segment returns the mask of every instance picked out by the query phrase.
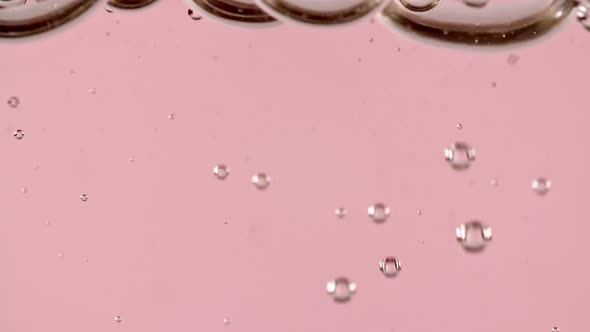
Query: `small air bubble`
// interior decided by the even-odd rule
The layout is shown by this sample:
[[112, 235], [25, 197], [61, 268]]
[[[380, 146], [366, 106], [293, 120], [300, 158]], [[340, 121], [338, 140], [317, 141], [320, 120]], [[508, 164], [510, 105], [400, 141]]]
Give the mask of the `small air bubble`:
[[560, 331], [558, 327], [552, 327], [551, 332], [559, 332]]
[[492, 82], [491, 85], [492, 88], [496, 88], [497, 87], [497, 83], [496, 82]]
[[456, 235], [458, 242], [462, 245], [464, 249], [471, 252], [475, 252], [483, 250], [485, 247], [486, 243], [492, 239], [492, 231], [490, 227], [484, 225], [480, 222], [476, 220], [473, 220], [467, 223], [461, 224], [456, 230]]
[[345, 208], [341, 207], [340, 207], [335, 209], [335, 214], [337, 217], [342, 219], [343, 218], [347, 215], [348, 212]]
[[371, 43], [375, 42], [374, 41], [374, 38], [370, 38], [369, 41]]
[[421, 210], [417, 210], [417, 213], [420, 217], [423, 213], [423, 211]]
[[352, 282], [348, 279], [343, 277], [341, 277], [328, 281], [327, 286], [326, 286], [328, 294], [332, 297], [334, 301], [339, 302], [345, 302], [349, 301], [356, 291], [357, 288], [356, 283]]
[[21, 140], [24, 136], [24, 131], [20, 129], [16, 130], [13, 134], [13, 135], [17, 140]]
[[456, 170], [464, 170], [470, 168], [471, 164], [475, 159], [475, 151], [469, 144], [462, 142], [456, 142], [444, 150], [444, 154], [445, 158], [452, 168]]
[[265, 173], [258, 173], [252, 177], [252, 181], [256, 188], [260, 189], [258, 190], [263, 190], [267, 188], [270, 184], [271, 180], [269, 176]]
[[551, 181], [548, 179], [543, 177], [539, 177], [539, 178], [533, 180], [531, 186], [534, 191], [539, 195], [543, 195], [547, 194], [550, 190], [552, 185]]
[[121, 316], [116, 316], [115, 315], [114, 320], [116, 323], [121, 323], [123, 320]]
[[231, 322], [229, 317], [225, 317], [223, 320], [224, 327], [225, 326], [231, 325], [230, 324]]
[[229, 176], [230, 172], [229, 168], [226, 165], [222, 164], [218, 164], [220, 165], [216, 165], [213, 169], [213, 172], [216, 177], [221, 180], [223, 180]]
[[499, 181], [496, 179], [492, 179], [490, 182], [490, 184], [494, 187], [498, 187], [499, 185]]
[[383, 222], [389, 217], [390, 213], [390, 208], [384, 204], [382, 203], [377, 203], [373, 205], [371, 205], [368, 209], [368, 213], [372, 220], [379, 223]]
[[170, 120], [174, 120], [175, 119], [175, 115], [176, 114], [172, 113], [168, 115], [168, 119]]
[[86, 194], [82, 194], [80, 197], [81, 201], [86, 202], [88, 200], [88, 196]]
[[456, 126], [456, 128], [460, 130], [463, 129], [463, 125], [460, 123], [459, 122]]
[[96, 94], [96, 89], [95, 88], [91, 88], [87, 91], [91, 94]]
[[28, 190], [26, 187], [22, 187], [24, 188], [21, 188], [21, 192], [24, 194], [25, 194], [29, 191]]
[[393, 257], [390, 256], [385, 258], [379, 262], [379, 268], [384, 275], [388, 277], [392, 277], [397, 275], [400, 270], [401, 272], [401, 263], [397, 258]]
[[8, 99], [7, 103], [10, 107], [15, 108], [20, 104], [20, 101], [18, 97], [14, 96], [13, 96]]

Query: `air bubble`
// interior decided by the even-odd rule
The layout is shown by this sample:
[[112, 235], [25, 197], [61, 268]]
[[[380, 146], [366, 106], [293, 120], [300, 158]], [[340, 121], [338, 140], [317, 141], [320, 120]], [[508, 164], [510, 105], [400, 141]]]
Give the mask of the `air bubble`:
[[348, 212], [345, 208], [341, 207], [340, 207], [335, 209], [335, 214], [337, 217], [342, 219], [343, 218], [347, 215]]
[[468, 144], [464, 142], [456, 142], [444, 150], [445, 158], [452, 168], [456, 170], [464, 170], [470, 168], [471, 164], [475, 159], [475, 150]]
[[114, 321], [117, 323], [121, 323], [123, 320], [121, 316], [118, 315], [114, 317]]
[[213, 173], [218, 179], [223, 180], [228, 177], [230, 173], [229, 169], [226, 165], [222, 164], [218, 164], [220, 165], [216, 165], [213, 169]]
[[224, 327], [225, 326], [231, 325], [230, 324], [231, 322], [229, 317], [225, 317], [223, 320]]
[[379, 262], [379, 267], [381, 271], [385, 276], [389, 277], [393, 277], [397, 275], [400, 270], [401, 272], [401, 263], [397, 258], [393, 257], [390, 256], [385, 258]]
[[174, 120], [175, 119], [175, 115], [176, 114], [172, 113], [168, 115], [168, 119], [170, 120]]
[[265, 190], [270, 184], [271, 180], [269, 176], [265, 173], [257, 173], [259, 174], [255, 174], [252, 178], [252, 181], [256, 188], [260, 190]]
[[460, 130], [463, 129], [463, 125], [460, 123], [459, 122], [456, 126], [456, 128]]
[[80, 197], [81, 201], [86, 202], [88, 199], [88, 195], [84, 194], [83, 193]]
[[531, 186], [534, 191], [539, 195], [544, 195], [548, 193], [550, 191], [552, 184], [550, 180], [544, 177], [540, 177], [538, 178], [533, 180]]
[[368, 209], [368, 214], [371, 218], [374, 221], [378, 223], [384, 222], [389, 217], [390, 213], [390, 208], [384, 204], [382, 203], [377, 203], [373, 205], [371, 205]]
[[412, 11], [417, 12], [422, 12], [430, 10], [436, 6], [439, 2], [439, 0], [399, 0], [403, 6]]
[[10, 107], [15, 108], [20, 104], [20, 101], [18, 97], [14, 96], [13, 96], [8, 99], [7, 103]]
[[350, 300], [356, 291], [357, 288], [356, 283], [352, 282], [347, 278], [344, 277], [341, 277], [331, 280], [327, 283], [327, 290], [328, 294], [332, 297], [334, 301], [339, 302], [346, 302]]
[[465, 250], [473, 252], [482, 251], [485, 247], [487, 242], [492, 239], [492, 231], [490, 227], [483, 225], [480, 221], [474, 220], [467, 223], [459, 225], [456, 230], [456, 235], [458, 242], [462, 245]]
[[20, 129], [16, 130], [13, 134], [13, 135], [17, 140], [21, 140], [24, 136], [24, 131]]

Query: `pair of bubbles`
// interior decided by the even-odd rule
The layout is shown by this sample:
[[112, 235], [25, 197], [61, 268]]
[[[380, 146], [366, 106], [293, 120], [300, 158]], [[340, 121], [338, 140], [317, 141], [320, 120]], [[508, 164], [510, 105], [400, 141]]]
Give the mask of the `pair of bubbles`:
[[[586, 18], [590, 7], [590, 0], [183, 0], [190, 6], [190, 10], [211, 18], [236, 25], [251, 27], [271, 27], [283, 22], [295, 23], [313, 26], [342, 26], [375, 17], [382, 23], [403, 34], [472, 45], [498, 45], [535, 39], [557, 29], [555, 27], [577, 8], [577, 17], [585, 26], [590, 27], [590, 19]], [[0, 0], [0, 37], [17, 37], [46, 31], [75, 18], [99, 1], [95, 0]], [[147, 6], [157, 0], [108, 0], [108, 6], [129, 9]]]

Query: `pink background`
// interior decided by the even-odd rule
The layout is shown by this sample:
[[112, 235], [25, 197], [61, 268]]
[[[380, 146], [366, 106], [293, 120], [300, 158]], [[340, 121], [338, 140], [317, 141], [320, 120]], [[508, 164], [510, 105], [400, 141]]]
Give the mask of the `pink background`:
[[[434, 46], [404, 37], [378, 23], [367, 22], [336, 29], [314, 29], [291, 25], [251, 30], [188, 17], [185, 3], [165, 0], [140, 11], [106, 13], [100, 4], [85, 16], [53, 32], [32, 38], [0, 41], [0, 150], [2, 155], [0, 201], [0, 332], [216, 331], [281, 332], [321, 331], [450, 332], [545, 331], [579, 332], [590, 331], [589, 198], [588, 63], [590, 35], [569, 17], [567, 27], [542, 42], [487, 51]], [[492, 226], [495, 237], [483, 254], [465, 253], [454, 238], [455, 226], [474, 217]], [[476, 147], [478, 159], [467, 172], [454, 172], [443, 159], [443, 149], [454, 140], [464, 140]], [[358, 292], [348, 304], [335, 304], [325, 291], [327, 280], [344, 275], [357, 282]], [[404, 269], [396, 279], [386, 279], [378, 269], [378, 261], [388, 254], [400, 257]], [[367, 217], [367, 206], [382, 200], [393, 209], [389, 221], [378, 226]], [[546, 197], [536, 196], [529, 185], [536, 176], [549, 176], [554, 186]], [[274, 180], [266, 192], [256, 191], [249, 178], [258, 171], [266, 171]], [[222, 182], [211, 173], [216, 163], [229, 164], [232, 174]], [[350, 213], [343, 221], [335, 217], [334, 208], [344, 205]], [[22, 102], [15, 110], [3, 102], [15, 94]], [[521, 56], [515, 67], [506, 63], [511, 53]], [[17, 128], [26, 132], [20, 141], [11, 135]], [[89, 196], [87, 203], [78, 199], [83, 192]]]

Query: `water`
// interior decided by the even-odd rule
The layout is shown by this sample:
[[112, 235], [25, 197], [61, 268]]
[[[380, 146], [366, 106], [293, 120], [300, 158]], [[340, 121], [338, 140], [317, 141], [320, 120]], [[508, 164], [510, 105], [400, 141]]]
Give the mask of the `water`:
[[475, 150], [468, 144], [464, 142], [455, 142], [444, 150], [445, 158], [451, 167], [456, 170], [465, 170], [469, 168], [475, 159]]
[[17, 130], [13, 133], [13, 136], [18, 140], [20, 140], [24, 138], [24, 131], [20, 129], [19, 129]]
[[401, 270], [401, 263], [397, 258], [393, 257], [390, 256], [385, 258], [379, 262], [379, 268], [384, 275], [388, 277], [392, 277], [397, 275]]
[[14, 96], [13, 96], [8, 99], [7, 103], [10, 107], [15, 108], [20, 104], [20, 101], [18, 97]]
[[531, 186], [534, 191], [539, 195], [545, 195], [550, 191], [552, 184], [550, 180], [544, 177], [540, 177], [538, 178], [533, 180]]
[[474, 220], [460, 225], [456, 230], [456, 235], [458, 242], [462, 245], [465, 250], [473, 252], [481, 251], [485, 248], [487, 243], [492, 239], [492, 231], [490, 227], [484, 225], [479, 221]]
[[270, 185], [271, 181], [270, 177], [265, 173], [258, 173], [252, 177], [252, 181], [256, 188], [260, 190], [265, 190]]
[[382, 203], [377, 203], [373, 205], [371, 205], [368, 209], [368, 213], [371, 219], [376, 222], [380, 223], [386, 221], [390, 214], [390, 208], [384, 204]]
[[357, 288], [356, 283], [355, 283], [344, 277], [340, 277], [335, 279], [328, 281], [327, 286], [326, 286], [328, 294], [332, 297], [334, 301], [339, 302], [346, 302], [350, 300], [355, 293]]
[[229, 169], [226, 165], [222, 164], [218, 164], [220, 165], [216, 165], [213, 169], [213, 173], [218, 179], [222, 180], [226, 179], [229, 175], [230, 173]]

